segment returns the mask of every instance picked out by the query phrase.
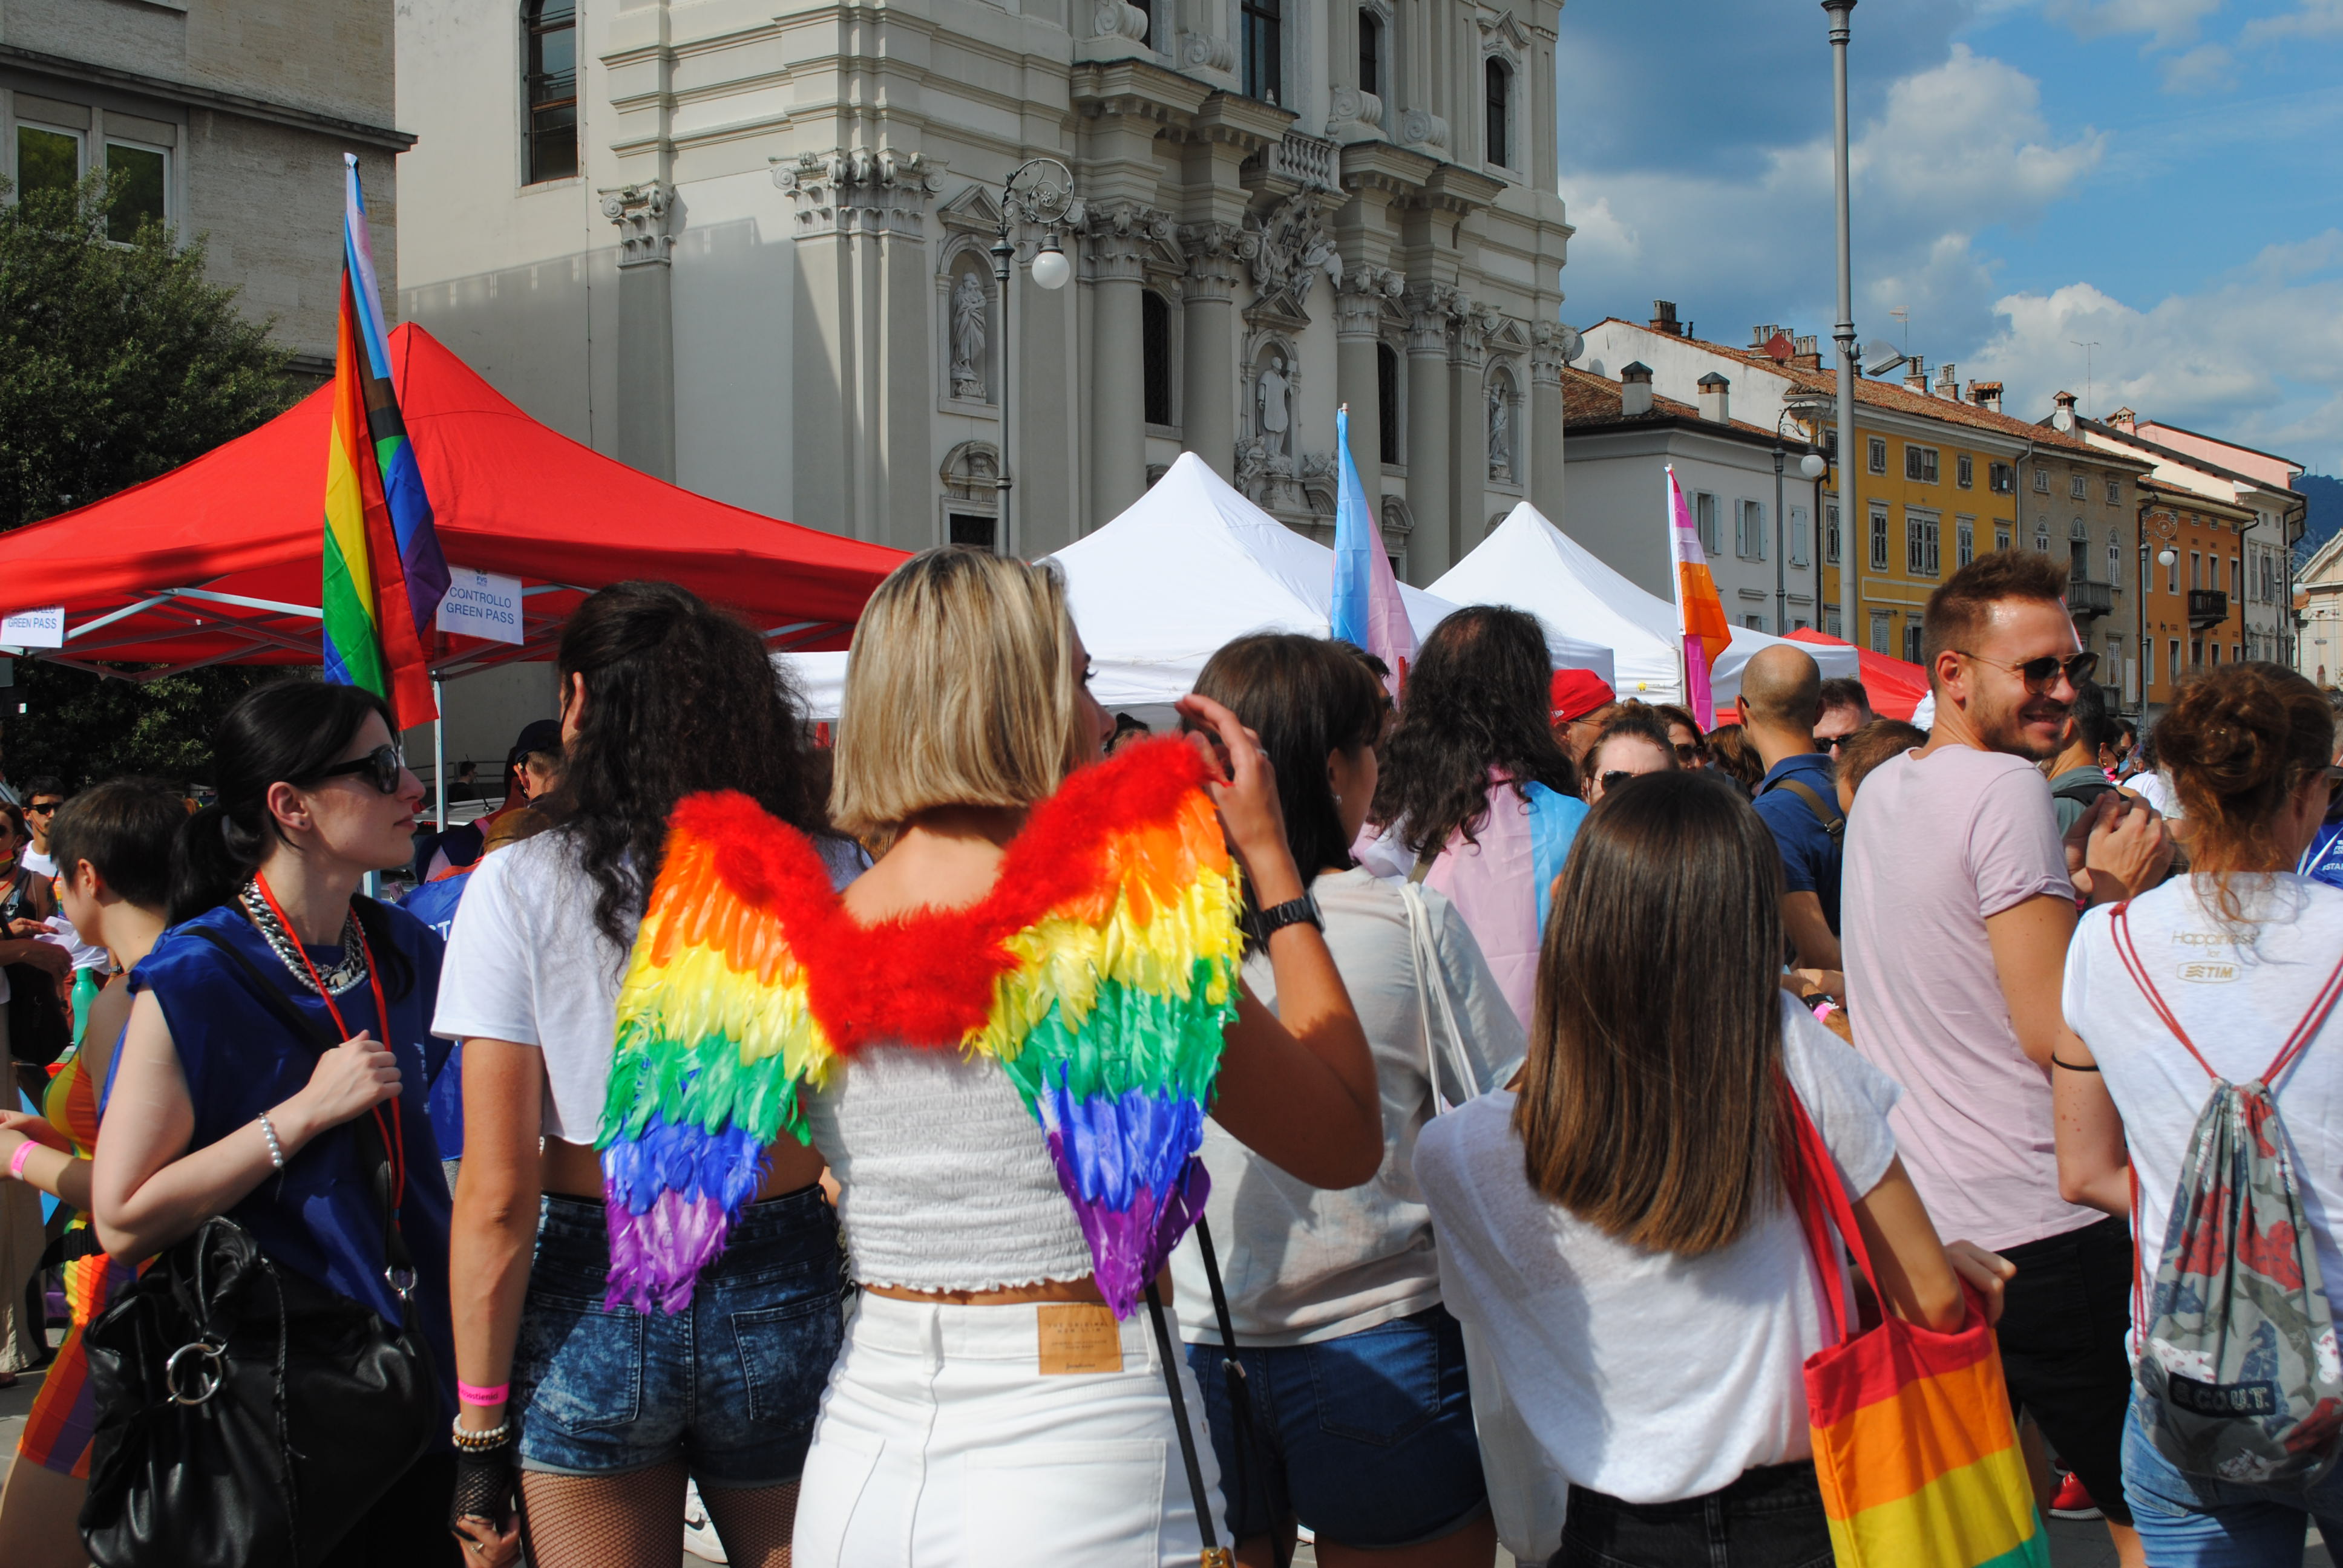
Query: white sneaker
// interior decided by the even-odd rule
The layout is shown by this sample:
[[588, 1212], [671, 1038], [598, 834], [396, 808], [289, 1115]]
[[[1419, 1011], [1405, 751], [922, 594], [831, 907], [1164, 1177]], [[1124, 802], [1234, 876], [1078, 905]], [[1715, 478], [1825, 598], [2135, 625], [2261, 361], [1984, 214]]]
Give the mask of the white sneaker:
[[719, 1537], [712, 1525], [695, 1483], [688, 1482], [683, 1524], [683, 1545], [687, 1553], [710, 1563], [726, 1563], [728, 1559]]

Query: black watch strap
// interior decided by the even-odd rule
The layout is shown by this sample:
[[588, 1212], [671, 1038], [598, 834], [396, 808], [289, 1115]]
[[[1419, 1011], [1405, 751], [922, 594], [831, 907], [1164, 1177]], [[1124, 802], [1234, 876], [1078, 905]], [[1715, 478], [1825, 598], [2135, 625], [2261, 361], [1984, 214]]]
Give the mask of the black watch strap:
[[1288, 926], [1305, 922], [1323, 931], [1323, 920], [1313, 896], [1306, 892], [1301, 898], [1262, 910], [1253, 916], [1250, 923], [1251, 933], [1256, 943], [1264, 946], [1274, 932]]

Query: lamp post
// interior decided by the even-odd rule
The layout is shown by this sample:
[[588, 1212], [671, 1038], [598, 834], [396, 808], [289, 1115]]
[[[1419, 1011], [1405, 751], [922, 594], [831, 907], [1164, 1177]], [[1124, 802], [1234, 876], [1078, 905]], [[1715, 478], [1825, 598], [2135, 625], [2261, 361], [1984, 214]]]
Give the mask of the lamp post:
[[[1775, 635], [1787, 636], [1788, 625], [1786, 608], [1786, 553], [1785, 546], [1785, 510], [1784, 479], [1786, 453], [1782, 424], [1795, 417], [1803, 423], [1809, 407], [1798, 402], [1789, 402], [1778, 414], [1772, 456], [1775, 490], [1776, 574], [1777, 579]], [[1820, 454], [1811, 449], [1800, 458], [1800, 475], [1810, 480], [1818, 478], [1828, 466]]]
[[1854, 494], [1855, 330], [1852, 318], [1852, 296], [1847, 51], [1850, 37], [1849, 16], [1857, 0], [1820, 0], [1830, 20], [1828, 35], [1834, 56], [1834, 165], [1837, 251], [1837, 317], [1833, 334], [1837, 351], [1837, 408], [1839, 485], [1842, 528], [1841, 596], [1844, 635], [1850, 643], [1857, 643], [1856, 621], [1859, 610], [1859, 571], [1854, 533], [1857, 509]]
[[1011, 488], [1010, 418], [1011, 396], [1010, 305], [1016, 249], [1009, 236], [1013, 222], [1043, 227], [1044, 234], [1029, 266], [1034, 283], [1048, 291], [1061, 289], [1071, 277], [1071, 265], [1059, 245], [1058, 227], [1081, 223], [1084, 206], [1074, 192], [1071, 170], [1056, 158], [1039, 156], [1022, 162], [1002, 184], [996, 242], [989, 250], [1001, 298], [1001, 440], [996, 472], [996, 548], [1006, 551], [1011, 548], [1010, 505]]

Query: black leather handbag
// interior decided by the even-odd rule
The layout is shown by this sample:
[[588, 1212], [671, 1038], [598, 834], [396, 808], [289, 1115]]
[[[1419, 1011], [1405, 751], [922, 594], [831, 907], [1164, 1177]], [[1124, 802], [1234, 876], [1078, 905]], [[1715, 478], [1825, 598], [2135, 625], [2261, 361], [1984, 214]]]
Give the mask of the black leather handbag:
[[[217, 1217], [159, 1255], [126, 1296], [90, 1324], [83, 1335], [97, 1415], [89, 1487], [78, 1524], [96, 1568], [305, 1568], [321, 1562], [429, 1446], [442, 1422], [435, 1368], [413, 1294], [416, 1272], [394, 1220], [390, 1153], [374, 1116], [361, 1116], [337, 1131], [356, 1137], [384, 1213], [386, 1272], [406, 1306], [406, 1327], [393, 1327], [367, 1306], [270, 1261], [247, 1230]], [[244, 956], [220, 942], [259, 994], [302, 1039], [320, 1034]]]

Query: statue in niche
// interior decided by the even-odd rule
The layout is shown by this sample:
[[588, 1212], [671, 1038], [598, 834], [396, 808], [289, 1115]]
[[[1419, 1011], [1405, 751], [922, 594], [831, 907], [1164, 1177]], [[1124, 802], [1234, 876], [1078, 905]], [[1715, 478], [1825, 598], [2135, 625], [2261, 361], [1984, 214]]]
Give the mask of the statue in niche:
[[1291, 423], [1291, 383], [1285, 374], [1286, 362], [1282, 355], [1272, 354], [1268, 367], [1262, 371], [1256, 383], [1257, 432], [1268, 461], [1273, 464], [1284, 458]]
[[1510, 408], [1503, 386], [1493, 382], [1489, 389], [1488, 421], [1488, 459], [1490, 477], [1494, 479], [1509, 481], [1513, 477], [1510, 437]]
[[953, 397], [981, 401], [987, 397], [982, 369], [988, 330], [990, 293], [976, 270], [963, 271], [950, 300], [950, 329], [953, 352], [950, 369]]

